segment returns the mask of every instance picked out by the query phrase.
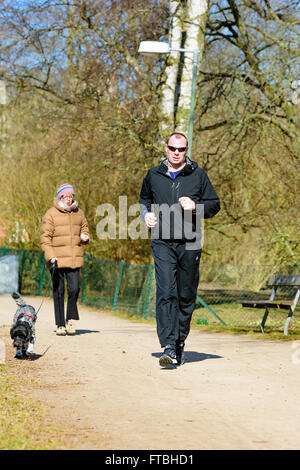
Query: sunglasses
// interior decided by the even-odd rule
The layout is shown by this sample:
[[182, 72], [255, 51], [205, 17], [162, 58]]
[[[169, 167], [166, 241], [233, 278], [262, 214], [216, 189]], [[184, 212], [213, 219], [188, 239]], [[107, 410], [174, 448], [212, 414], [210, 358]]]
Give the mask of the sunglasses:
[[177, 151], [181, 153], [183, 152], [188, 148], [186, 147], [179, 147], [179, 148], [168, 145], [167, 144], [168, 149], [173, 152], [176, 152], [174, 151], [179, 150]]

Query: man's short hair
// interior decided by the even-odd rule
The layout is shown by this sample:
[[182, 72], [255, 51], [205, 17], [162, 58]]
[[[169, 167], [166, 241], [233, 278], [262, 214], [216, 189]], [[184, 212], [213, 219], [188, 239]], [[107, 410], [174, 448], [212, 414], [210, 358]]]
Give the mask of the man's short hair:
[[173, 136], [184, 137], [186, 140], [187, 146], [188, 148], [188, 140], [185, 134], [181, 132], [174, 132], [168, 137], [167, 141], [167, 145], [168, 144], [171, 137]]

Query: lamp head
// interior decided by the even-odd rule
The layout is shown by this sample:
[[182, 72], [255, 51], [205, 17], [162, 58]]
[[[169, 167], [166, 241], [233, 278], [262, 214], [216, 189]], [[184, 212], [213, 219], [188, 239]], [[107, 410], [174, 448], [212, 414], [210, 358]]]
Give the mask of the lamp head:
[[138, 52], [144, 55], [151, 56], [155, 56], [159, 54], [168, 54], [170, 51], [169, 44], [164, 42], [156, 41], [142, 41], [139, 47]]

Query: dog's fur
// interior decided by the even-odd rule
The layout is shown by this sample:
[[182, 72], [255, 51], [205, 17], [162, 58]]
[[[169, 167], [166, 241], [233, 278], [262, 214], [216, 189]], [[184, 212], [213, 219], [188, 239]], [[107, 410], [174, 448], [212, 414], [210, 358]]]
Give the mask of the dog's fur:
[[15, 314], [13, 319], [13, 323], [12, 327], [10, 331], [10, 335], [13, 341], [13, 345], [16, 349], [16, 358], [21, 359], [29, 357], [33, 354], [33, 346], [35, 342], [35, 325], [37, 317], [37, 314], [34, 308], [26, 303], [19, 293], [15, 292], [11, 294], [19, 308], [17, 310]]

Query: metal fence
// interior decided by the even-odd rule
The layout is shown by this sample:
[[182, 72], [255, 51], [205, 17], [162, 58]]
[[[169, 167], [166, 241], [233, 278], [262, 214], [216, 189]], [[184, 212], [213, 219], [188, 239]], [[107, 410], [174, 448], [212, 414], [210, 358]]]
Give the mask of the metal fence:
[[[271, 295], [266, 283], [272, 274], [300, 274], [300, 265], [254, 265], [250, 266], [224, 265], [216, 266], [200, 265], [200, 279], [198, 291], [196, 308], [193, 317], [193, 322], [199, 324], [237, 326], [258, 327], [261, 321], [262, 311], [257, 309], [243, 309], [237, 300], [242, 299], [262, 299]], [[81, 288], [79, 300], [81, 304], [101, 309], [125, 312], [130, 315], [145, 318], [155, 317], [155, 277], [153, 264], [149, 265], [137, 265], [121, 261], [102, 259], [86, 253], [84, 265], [80, 272], [80, 282]], [[43, 252], [38, 250], [14, 249], [3, 247], [0, 251], [0, 256], [15, 255], [19, 256], [19, 289], [22, 295], [52, 296], [52, 285], [49, 271], [45, 268], [45, 264]], [[286, 311], [271, 311], [267, 324], [273, 328], [283, 328]], [[292, 299], [295, 294], [294, 288], [280, 288], [277, 294], [279, 298]], [[292, 328], [300, 328], [300, 312], [298, 307], [293, 317]]]

